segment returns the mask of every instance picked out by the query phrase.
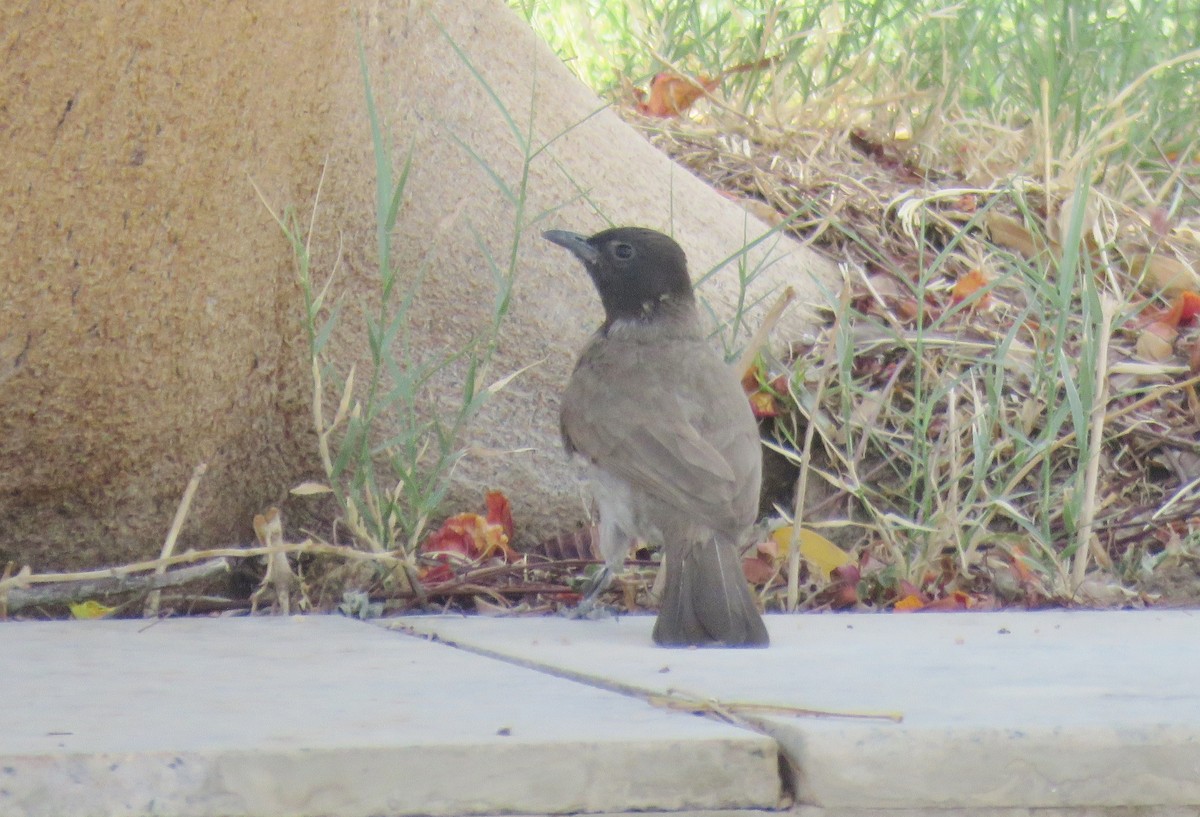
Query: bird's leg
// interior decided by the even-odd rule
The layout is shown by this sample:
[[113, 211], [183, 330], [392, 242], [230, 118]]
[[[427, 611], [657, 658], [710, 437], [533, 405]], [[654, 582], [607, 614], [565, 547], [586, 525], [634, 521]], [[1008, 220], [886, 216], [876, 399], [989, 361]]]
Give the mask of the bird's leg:
[[602, 618], [608, 615], [609, 611], [597, 604], [597, 598], [609, 587], [616, 572], [607, 564], [604, 564], [588, 581], [583, 599], [573, 608], [566, 613], [570, 618], [585, 618], [589, 619]]
[[605, 562], [597, 572], [588, 580], [583, 598], [578, 605], [566, 614], [573, 618], [603, 618], [611, 612], [598, 602], [601, 595], [611, 584], [613, 579], [622, 568], [626, 557], [634, 542], [632, 537], [625, 533], [612, 519], [606, 524], [602, 516], [598, 532], [598, 544], [601, 555], [605, 557]]

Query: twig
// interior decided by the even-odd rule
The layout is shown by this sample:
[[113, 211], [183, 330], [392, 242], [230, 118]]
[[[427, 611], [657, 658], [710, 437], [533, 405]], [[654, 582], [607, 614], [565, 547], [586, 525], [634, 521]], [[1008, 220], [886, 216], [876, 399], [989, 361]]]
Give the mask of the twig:
[[[283, 614], [288, 616], [291, 610], [290, 597], [291, 587], [296, 578], [292, 571], [286, 555], [280, 551], [268, 555], [266, 571], [258, 589], [251, 596], [251, 607], [252, 613], [257, 611], [257, 602], [269, 588], [274, 590], [276, 599]], [[256, 515], [253, 522], [256, 535], [261, 545], [268, 547], [276, 547], [283, 544], [283, 528], [281, 516], [278, 508], [272, 507], [264, 514]]]
[[[207, 469], [206, 463], [200, 463], [195, 467], [176, 512], [161, 551], [160, 558], [167, 558], [173, 554], [178, 537], [187, 516], [191, 504], [200, 482]], [[145, 606], [143, 615], [147, 618], [156, 618], [159, 612], [160, 602], [160, 593], [156, 589], [150, 593]], [[160, 576], [166, 572], [166, 564], [157, 567], [155, 573]]]
[[162, 588], [178, 586], [208, 578], [229, 571], [229, 561], [225, 558], [218, 558], [168, 572], [157, 572], [148, 576], [131, 576], [127, 575], [56, 582], [29, 589], [11, 588], [7, 590], [7, 605], [9, 612], [32, 606], [71, 603], [88, 599], [134, 592], [157, 591]]
[[271, 555], [277, 553], [304, 553], [336, 556], [351, 561], [375, 561], [387, 563], [398, 563], [403, 561], [390, 552], [378, 553], [361, 551], [351, 548], [306, 540], [299, 543], [286, 543], [274, 547], [220, 548], [198, 551], [188, 551], [165, 558], [144, 561], [121, 566], [71, 573], [57, 573], [35, 574], [27, 572], [27, 567], [11, 578], [0, 582], [0, 597], [14, 588], [24, 588], [30, 585], [74, 581], [85, 581], [109, 578], [119, 578], [154, 570], [161, 564], [167, 567], [221, 557], [242, 558]]
[[730, 723], [745, 724], [744, 715], [785, 715], [801, 717], [885, 720], [898, 723], [903, 721], [903, 714], [898, 712], [870, 712], [826, 710], [751, 702], [725, 701], [698, 696], [670, 688], [665, 695], [649, 695], [646, 699], [651, 704], [663, 708], [687, 711], [696, 714], [712, 714]]

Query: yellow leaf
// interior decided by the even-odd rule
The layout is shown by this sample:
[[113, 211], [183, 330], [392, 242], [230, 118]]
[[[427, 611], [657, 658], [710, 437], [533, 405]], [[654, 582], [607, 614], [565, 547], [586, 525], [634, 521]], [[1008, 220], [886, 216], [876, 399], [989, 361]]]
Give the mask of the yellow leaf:
[[[821, 535], [809, 529], [801, 528], [799, 532], [799, 552], [807, 561], [820, 570], [824, 578], [828, 581], [833, 571], [838, 568], [854, 562], [850, 555]], [[771, 538], [779, 547], [781, 556], [787, 554], [792, 536], [793, 526], [787, 525], [772, 531]]]
[[105, 618], [113, 614], [117, 608], [106, 606], [94, 600], [89, 600], [81, 603], [69, 605], [73, 618], [81, 620], [88, 620]]

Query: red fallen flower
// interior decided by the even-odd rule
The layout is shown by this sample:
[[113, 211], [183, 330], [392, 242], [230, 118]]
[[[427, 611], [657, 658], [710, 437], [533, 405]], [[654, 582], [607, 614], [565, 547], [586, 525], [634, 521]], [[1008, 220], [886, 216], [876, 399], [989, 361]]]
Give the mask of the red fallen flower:
[[435, 562], [423, 571], [422, 578], [431, 583], [446, 581], [453, 577], [455, 565], [473, 565], [498, 556], [508, 562], [516, 561], [521, 557], [508, 546], [513, 529], [510, 504], [501, 491], [488, 492], [485, 501], [488, 508], [487, 517], [472, 513], [462, 513], [446, 519], [441, 526], [422, 543], [419, 553]]
[[691, 79], [671, 71], [660, 72], [651, 80], [649, 94], [637, 88], [634, 92], [637, 98], [636, 108], [643, 115], [663, 118], [676, 117], [687, 111], [690, 106], [706, 94], [713, 92], [721, 81], [732, 74], [762, 69], [771, 66], [778, 58], [773, 57], [738, 65], [712, 77], [701, 75]]
[[1166, 310], [1148, 309], [1143, 312], [1141, 318], [1132, 325], [1144, 327], [1154, 323], [1160, 323], [1173, 328], [1177, 328], [1181, 325], [1188, 325], [1200, 317], [1200, 293], [1189, 291], [1179, 292]]

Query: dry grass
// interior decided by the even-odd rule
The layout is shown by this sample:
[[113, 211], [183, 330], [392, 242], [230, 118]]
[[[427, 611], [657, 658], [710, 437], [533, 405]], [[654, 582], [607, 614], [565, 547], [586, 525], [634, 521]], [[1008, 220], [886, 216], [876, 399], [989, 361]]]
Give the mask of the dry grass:
[[1197, 291], [1200, 252], [1196, 157], [1148, 164], [1099, 167], [1082, 159], [1037, 161], [1036, 128], [1009, 130], [963, 120], [945, 123], [923, 141], [851, 128], [805, 131], [771, 127], [714, 105], [689, 118], [662, 121], [627, 112], [627, 118], [674, 159], [706, 180], [844, 266], [845, 290], [831, 295], [824, 335], [768, 362], [769, 374], [790, 373], [788, 409], [774, 424], [780, 448], [802, 453], [806, 427], [815, 420], [816, 444], [809, 459], [794, 453], [795, 465], [809, 470], [809, 509], [803, 519], [853, 552], [857, 567], [826, 582], [811, 570], [799, 606], [887, 607], [906, 597], [913, 606], [1196, 603], [1200, 548], [1200, 332], [1186, 324], [1165, 341], [1144, 327], [1186, 290]]

